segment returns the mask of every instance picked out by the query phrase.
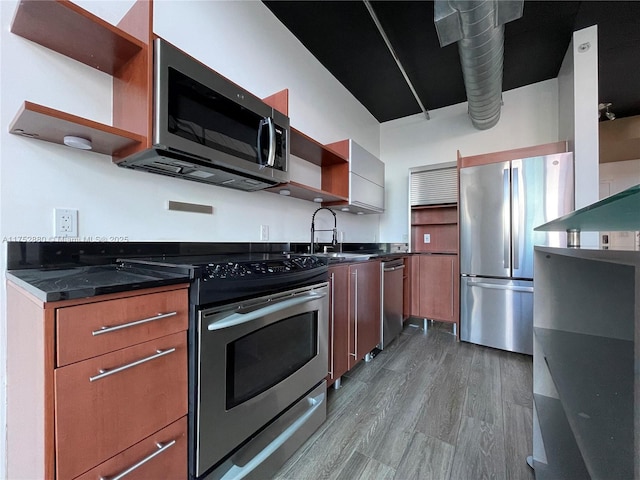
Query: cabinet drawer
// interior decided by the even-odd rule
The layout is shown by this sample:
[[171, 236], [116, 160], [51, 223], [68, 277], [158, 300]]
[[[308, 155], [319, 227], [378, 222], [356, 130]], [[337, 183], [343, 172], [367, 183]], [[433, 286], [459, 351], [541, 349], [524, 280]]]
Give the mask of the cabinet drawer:
[[184, 417], [160, 431], [148, 437], [111, 459], [77, 478], [76, 480], [105, 480], [114, 478], [126, 471], [131, 470], [126, 476], [127, 480], [169, 479], [176, 480], [187, 478], [187, 419]]
[[187, 414], [187, 362], [186, 331], [174, 334], [60, 368], [54, 371], [56, 461], [57, 479], [74, 478], [119, 453], [135, 443]]
[[123, 348], [187, 329], [188, 325], [188, 289], [169, 291], [62, 308], [56, 310], [57, 320], [56, 324], [57, 334], [57, 365], [62, 366]]

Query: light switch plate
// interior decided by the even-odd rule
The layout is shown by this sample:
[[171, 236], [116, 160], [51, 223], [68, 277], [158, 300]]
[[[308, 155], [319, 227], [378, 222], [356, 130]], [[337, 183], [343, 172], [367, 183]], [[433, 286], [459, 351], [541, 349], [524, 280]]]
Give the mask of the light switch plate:
[[424, 240], [423, 240], [425, 244], [431, 243], [430, 242], [430, 234], [425, 233], [424, 236]]

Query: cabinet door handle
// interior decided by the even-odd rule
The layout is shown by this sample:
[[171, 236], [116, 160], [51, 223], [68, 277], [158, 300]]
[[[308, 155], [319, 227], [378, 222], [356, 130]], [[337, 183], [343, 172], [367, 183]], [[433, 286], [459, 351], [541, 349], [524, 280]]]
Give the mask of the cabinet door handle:
[[99, 374], [88, 378], [90, 382], [96, 381], [106, 377], [112, 375], [147, 362], [161, 357], [167, 355], [176, 351], [175, 347], [167, 350], [156, 350], [157, 353], [152, 355], [135, 361], [125, 365], [108, 370], [104, 369], [101, 369]]
[[334, 344], [335, 332], [334, 328], [335, 322], [334, 320], [335, 316], [335, 274], [333, 271], [330, 276], [331, 289], [330, 293], [331, 297], [331, 350], [331, 367], [329, 373], [330, 377], [333, 378], [334, 372]]
[[357, 270], [355, 270], [353, 274], [355, 278], [354, 287], [354, 353], [350, 353], [351, 356], [358, 358], [357, 352], [358, 342], [358, 279]]
[[158, 320], [177, 315], [177, 310], [172, 312], [164, 313], [160, 313], [155, 316], [119, 325], [113, 326], [101, 326], [99, 330], [92, 331], [92, 335], [95, 336], [131, 327], [149, 322]]
[[146, 463], [155, 457], [167, 450], [171, 447], [177, 443], [175, 439], [165, 444], [156, 443], [158, 450], [157, 450], [117, 475], [112, 477], [100, 477], [100, 480], [119, 480], [123, 478], [127, 475]]

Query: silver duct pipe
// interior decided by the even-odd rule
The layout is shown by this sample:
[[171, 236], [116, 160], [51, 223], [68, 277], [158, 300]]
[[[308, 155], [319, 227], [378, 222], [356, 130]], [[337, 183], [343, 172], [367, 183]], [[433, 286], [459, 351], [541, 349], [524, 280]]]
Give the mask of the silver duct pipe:
[[496, 125], [500, 117], [502, 90], [504, 23], [522, 17], [523, 0], [436, 0], [434, 20], [441, 47], [457, 41], [469, 107], [469, 114], [474, 127], [481, 130], [488, 129]]

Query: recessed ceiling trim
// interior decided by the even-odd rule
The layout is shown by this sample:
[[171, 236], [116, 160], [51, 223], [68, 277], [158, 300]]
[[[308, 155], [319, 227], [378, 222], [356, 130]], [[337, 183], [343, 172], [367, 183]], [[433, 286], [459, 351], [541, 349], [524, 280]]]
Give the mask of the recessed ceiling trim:
[[423, 104], [407, 74], [392, 45], [371, 5], [369, 0], [363, 0], [364, 3], [369, 13], [393, 57], [415, 99], [423, 112], [427, 120], [430, 120], [429, 112]]

